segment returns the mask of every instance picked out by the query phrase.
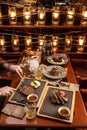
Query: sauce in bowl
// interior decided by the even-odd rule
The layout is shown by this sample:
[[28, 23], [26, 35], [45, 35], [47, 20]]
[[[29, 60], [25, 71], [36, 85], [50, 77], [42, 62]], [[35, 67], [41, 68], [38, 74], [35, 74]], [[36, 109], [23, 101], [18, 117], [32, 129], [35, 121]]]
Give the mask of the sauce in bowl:
[[60, 107], [58, 110], [58, 114], [63, 117], [68, 117], [70, 114], [70, 109], [67, 107]]
[[28, 102], [37, 102], [38, 98], [38, 95], [31, 93], [33, 94], [29, 94], [27, 97]]

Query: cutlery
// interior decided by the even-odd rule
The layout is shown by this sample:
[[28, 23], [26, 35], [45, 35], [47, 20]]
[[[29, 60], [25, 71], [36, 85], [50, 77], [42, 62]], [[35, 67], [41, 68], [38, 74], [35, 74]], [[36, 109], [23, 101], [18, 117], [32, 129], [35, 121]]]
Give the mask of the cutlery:
[[60, 82], [62, 79], [63, 78], [59, 79], [55, 81], [49, 81], [48, 79], [48, 83], [51, 85], [60, 87]]
[[16, 70], [17, 73], [21, 79], [23, 78], [21, 74], [20, 74], [18, 70]]

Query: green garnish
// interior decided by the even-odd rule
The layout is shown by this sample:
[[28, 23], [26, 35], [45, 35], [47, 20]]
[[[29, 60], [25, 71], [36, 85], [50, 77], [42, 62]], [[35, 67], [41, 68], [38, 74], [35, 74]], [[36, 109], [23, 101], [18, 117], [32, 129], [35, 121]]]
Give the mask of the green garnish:
[[36, 81], [33, 81], [34, 84], [37, 85]]

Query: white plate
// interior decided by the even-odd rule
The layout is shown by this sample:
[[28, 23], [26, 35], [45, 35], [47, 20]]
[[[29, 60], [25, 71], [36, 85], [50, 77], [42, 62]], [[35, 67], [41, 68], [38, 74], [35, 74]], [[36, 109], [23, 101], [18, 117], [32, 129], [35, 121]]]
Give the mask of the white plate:
[[47, 57], [47, 61], [51, 64], [56, 65], [63, 65], [67, 63], [68, 62], [68, 58], [67, 58], [66, 54], [62, 54], [56, 53], [55, 56], [62, 57], [62, 59], [59, 63], [57, 60], [57, 62], [53, 60], [53, 55]]
[[59, 70], [60, 74], [57, 76], [50, 75], [49, 72], [53, 67], [55, 67], [53, 64], [52, 66], [48, 66], [44, 67], [42, 71], [43, 75], [49, 78], [54, 79], [60, 79], [66, 77], [67, 73], [67, 72], [63, 67], [59, 66], [57, 66]]

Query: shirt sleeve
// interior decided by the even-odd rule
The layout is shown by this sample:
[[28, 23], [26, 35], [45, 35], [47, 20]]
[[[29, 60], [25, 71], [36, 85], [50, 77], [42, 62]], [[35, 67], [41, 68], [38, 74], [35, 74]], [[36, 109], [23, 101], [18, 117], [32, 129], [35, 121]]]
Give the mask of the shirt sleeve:
[[5, 62], [1, 57], [0, 60], [0, 69], [2, 69]]
[[0, 111], [1, 111], [3, 107], [5, 102], [6, 96], [0, 96]]

